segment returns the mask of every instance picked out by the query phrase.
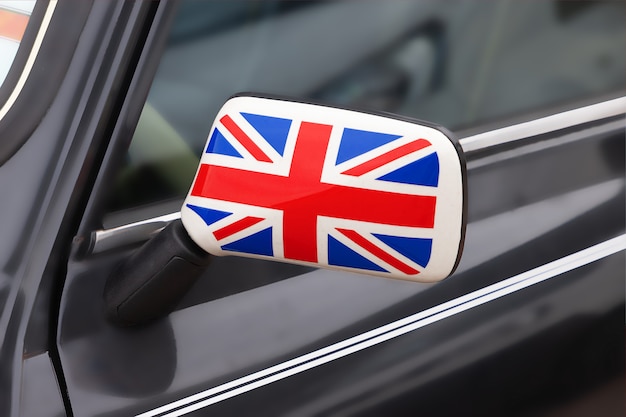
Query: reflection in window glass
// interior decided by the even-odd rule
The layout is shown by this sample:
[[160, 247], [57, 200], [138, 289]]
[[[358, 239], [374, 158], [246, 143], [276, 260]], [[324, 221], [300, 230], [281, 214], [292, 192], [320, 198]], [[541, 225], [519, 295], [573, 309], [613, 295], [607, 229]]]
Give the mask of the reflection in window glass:
[[439, 123], [453, 130], [623, 90], [626, 85], [626, 27], [624, 2], [490, 1], [485, 0], [448, 2], [405, 0], [367, 0], [344, 2], [316, 1], [186, 1], [182, 2], [172, 28], [170, 38], [133, 141], [110, 210], [118, 210], [171, 198], [181, 198], [187, 191], [215, 114], [228, 97], [238, 92], [250, 91], [307, 98], [333, 104], [381, 110]]
[[0, 87], [7, 75], [15, 57], [31, 14], [35, 5], [35, 1], [19, 0], [0, 0]]

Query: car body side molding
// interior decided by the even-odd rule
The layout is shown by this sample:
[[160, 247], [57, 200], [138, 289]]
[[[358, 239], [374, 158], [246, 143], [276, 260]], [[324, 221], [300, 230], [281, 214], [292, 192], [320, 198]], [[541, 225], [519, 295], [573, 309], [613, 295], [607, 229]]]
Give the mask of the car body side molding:
[[165, 416], [172, 417], [181, 416], [311, 369], [379, 344], [418, 329], [516, 292], [602, 259], [626, 249], [626, 233], [616, 237], [496, 283], [364, 333], [290, 360], [259, 371], [137, 415], [136, 417], [146, 417]]

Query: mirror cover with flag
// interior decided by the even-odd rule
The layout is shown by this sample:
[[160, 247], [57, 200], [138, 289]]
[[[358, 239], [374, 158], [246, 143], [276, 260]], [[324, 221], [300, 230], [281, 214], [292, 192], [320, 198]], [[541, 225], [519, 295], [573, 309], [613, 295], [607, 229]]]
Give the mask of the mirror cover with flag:
[[429, 125], [378, 115], [281, 99], [246, 96], [238, 96], [229, 100], [220, 111], [211, 130], [194, 182], [182, 208], [182, 220], [189, 234], [199, 246], [216, 255], [236, 255], [265, 258], [425, 282], [443, 279], [452, 272], [459, 258], [464, 230], [464, 165], [458, 148], [443, 132]]

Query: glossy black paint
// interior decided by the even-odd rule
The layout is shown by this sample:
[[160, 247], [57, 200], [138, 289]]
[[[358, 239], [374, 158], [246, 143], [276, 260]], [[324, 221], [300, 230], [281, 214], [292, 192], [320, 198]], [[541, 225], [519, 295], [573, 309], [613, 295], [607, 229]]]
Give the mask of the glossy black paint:
[[[190, 415], [335, 415], [368, 416], [388, 415], [409, 416], [420, 414], [434, 416], [469, 415], [526, 415], [563, 400], [574, 399], [586, 389], [594, 388], [608, 378], [615, 377], [623, 365], [623, 343], [618, 332], [623, 311], [619, 306], [609, 309], [619, 297], [614, 294], [623, 286], [620, 275], [613, 272], [624, 263], [624, 255], [617, 255], [562, 276], [549, 283], [530, 288], [477, 308], [297, 375], [230, 399]], [[589, 292], [596, 294], [598, 299], [580, 306], [580, 295]], [[604, 274], [597, 280], [599, 270]]]
[[[81, 252], [84, 239], [101, 224], [103, 202], [148, 90], [171, 11], [170, 4], [95, 2], [89, 9], [81, 37], [48, 111], [23, 147], [0, 168], [0, 302], [3, 308], [0, 317], [0, 415], [129, 415], [151, 409], [377, 327], [624, 233], [624, 117], [566, 129], [524, 142], [468, 156], [469, 223], [464, 256], [455, 275], [435, 286], [219, 257], [173, 315], [146, 328], [118, 329], [104, 320], [102, 292], [106, 276], [133, 251], [128, 247], [88, 256]], [[341, 359], [198, 411], [197, 415], [537, 415], [574, 402], [608, 381], [623, 381], [624, 367], [624, 256], [622, 252], [496, 301]], [[550, 146], [534, 148], [530, 141]]]

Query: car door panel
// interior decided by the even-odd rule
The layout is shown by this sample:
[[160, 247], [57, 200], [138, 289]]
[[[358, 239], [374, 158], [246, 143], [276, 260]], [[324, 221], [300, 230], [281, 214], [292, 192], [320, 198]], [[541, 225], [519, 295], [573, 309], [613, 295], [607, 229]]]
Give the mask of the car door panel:
[[[101, 296], [105, 279], [130, 249], [112, 250], [70, 261], [62, 302], [58, 333], [59, 351], [74, 412], [78, 415], [98, 415], [114, 409], [121, 413], [145, 411], [281, 363], [401, 319], [612, 238], [624, 230], [624, 181], [619, 169], [609, 169], [601, 160], [620, 146], [624, 131], [616, 129], [579, 140], [573, 148], [566, 139], [548, 148], [481, 165], [469, 173], [470, 213], [476, 213], [482, 197], [492, 199], [491, 207], [503, 207], [496, 212], [470, 218], [465, 253], [457, 274], [437, 285], [419, 284], [319, 270], [271, 281], [272, 269], [240, 270], [241, 280], [247, 277], [267, 285], [239, 288], [225, 286], [221, 299], [212, 294], [209, 283], [229, 278], [220, 272], [232, 265], [227, 258], [215, 258], [212, 265], [193, 289], [184, 307], [165, 319], [143, 328], [118, 329], [104, 320]], [[583, 289], [602, 288], [591, 308], [603, 311], [592, 314], [591, 323], [623, 303], [618, 255], [557, 279], [520, 292], [491, 305], [427, 327], [346, 358], [303, 373], [198, 412], [232, 415], [262, 409], [265, 402], [264, 415], [334, 414], [336, 408], [352, 410], [351, 395], [361, 398], [366, 392], [383, 390], [379, 406], [401, 407], [410, 391], [421, 397], [432, 388], [415, 381], [428, 380], [429, 367], [452, 361], [447, 350], [459, 336], [479, 350], [480, 340], [491, 340], [473, 359], [507, 353], [506, 342], [502, 347], [482, 332], [501, 326], [502, 310], [507, 310], [506, 317], [526, 316], [534, 309], [525, 305], [566, 305], [573, 309], [558, 320], [550, 315], [536, 317], [530, 329], [520, 326], [521, 337], [534, 348], [548, 342], [545, 337], [559, 320], [587, 314], [585, 306], [568, 301], [583, 293], [566, 283], [579, 280]], [[415, 360], [415, 375], [400, 378], [398, 392], [389, 394], [384, 370], [405, 369], [404, 360]], [[579, 162], [590, 155], [599, 161], [590, 164], [579, 182], [565, 182], [562, 178], [571, 170], [573, 178]], [[487, 184], [496, 179], [508, 178], [522, 186], [492, 191]], [[581, 337], [588, 324], [574, 322], [571, 326], [572, 337]], [[437, 375], [447, 378], [473, 361], [457, 359], [465, 364], [447, 373], [443, 364]], [[551, 176], [553, 165], [540, 162], [552, 158], [564, 172]], [[367, 381], [352, 394], [343, 392], [364, 377]], [[374, 412], [354, 404], [354, 414]], [[538, 167], [532, 175], [523, 175], [524, 166]], [[599, 267], [603, 282], [591, 282]], [[542, 290], [552, 302], [539, 301]], [[488, 388], [482, 385], [476, 387], [476, 396]], [[435, 410], [439, 400], [426, 400]], [[498, 411], [507, 410], [508, 404], [501, 402]], [[362, 375], [369, 372], [381, 379]], [[519, 309], [508, 308], [519, 302]], [[268, 279], [255, 277], [267, 273]], [[512, 377], [519, 369], [510, 369]]]

